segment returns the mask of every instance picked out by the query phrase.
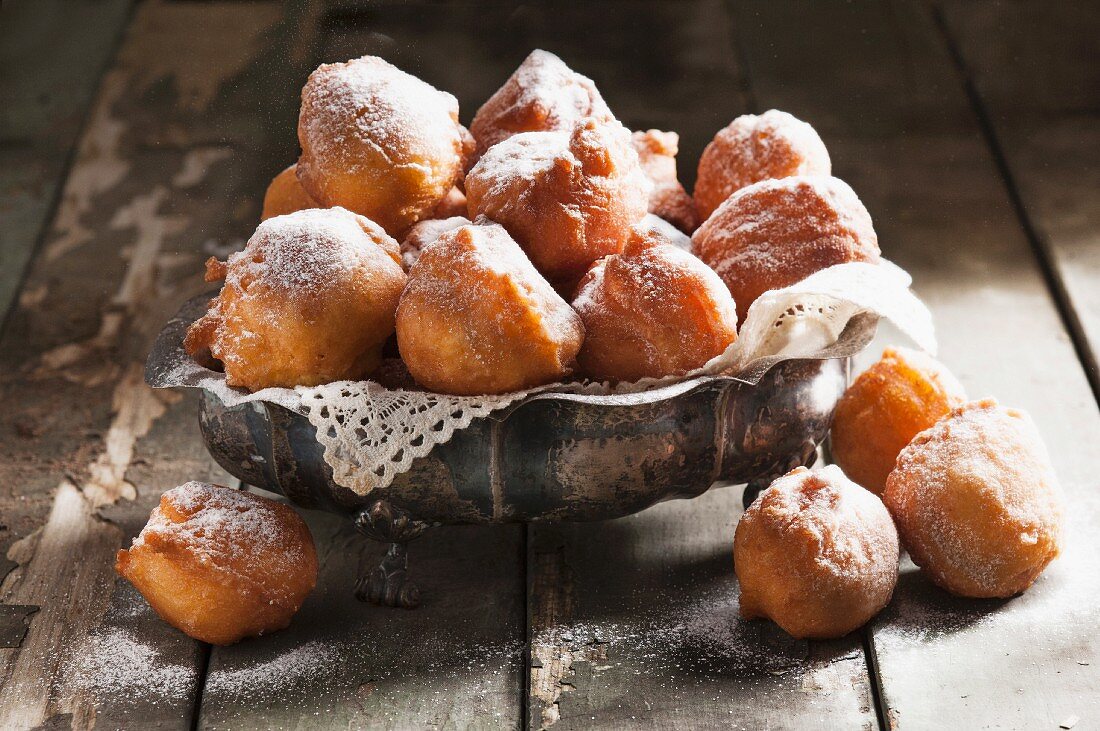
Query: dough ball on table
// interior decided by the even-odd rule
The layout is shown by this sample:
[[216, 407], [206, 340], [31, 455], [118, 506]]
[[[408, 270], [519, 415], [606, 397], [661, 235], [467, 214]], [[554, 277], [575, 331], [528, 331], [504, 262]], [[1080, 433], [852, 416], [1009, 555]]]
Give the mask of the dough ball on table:
[[317, 559], [310, 531], [299, 515], [289, 506], [250, 493], [198, 482], [191, 482], [166, 492], [129, 550], [119, 550], [115, 569], [138, 589], [161, 618], [193, 638], [216, 645], [226, 645], [286, 627], [316, 583]]
[[935, 584], [959, 596], [982, 598], [1006, 598], [1026, 590], [1059, 552], [1062, 516], [1061, 491], [1046, 449], [1030, 417], [1023, 412], [1001, 406], [991, 398], [964, 404], [920, 434], [902, 451], [888, 479], [883, 496], [912, 559]]
[[878, 262], [880, 255], [877, 239], [870, 216], [855, 192], [842, 180], [826, 177], [790, 177], [778, 180], [766, 180], [741, 189], [728, 198], [692, 236], [693, 251], [723, 279], [737, 303], [739, 319], [743, 322], [750, 306], [763, 292], [792, 285], [821, 269], [847, 262]]
[[392, 235], [400, 234], [413, 223], [428, 216], [462, 177], [466, 157], [472, 153], [473, 139], [459, 123], [457, 99], [400, 70], [377, 57], [367, 56], [344, 63], [322, 65], [311, 74], [303, 90], [298, 132], [302, 153], [296, 173], [307, 194], [324, 206], [340, 206], [369, 217]]
[[532, 132], [515, 135], [489, 149], [467, 176], [466, 187], [470, 216], [484, 215], [505, 227], [524, 250], [534, 265], [559, 291], [570, 292], [591, 263], [603, 255], [619, 252], [629, 236], [632, 225], [646, 215], [650, 184], [641, 169], [627, 130], [617, 123], [588, 119], [579, 122], [570, 132]]
[[773, 482], [745, 512], [737, 526], [734, 547], [735, 567], [740, 586], [740, 610], [743, 618], [769, 618], [794, 637], [828, 639], [842, 636], [864, 625], [890, 601], [898, 576], [899, 543], [896, 529], [881, 499], [850, 481], [836, 465], [813, 471], [800, 467]]
[[623, 253], [606, 256], [595, 263], [580, 281], [573, 303], [585, 326], [585, 340], [577, 359], [581, 372], [597, 381], [635, 381], [643, 378], [683, 374], [700, 367], [726, 349], [736, 338], [736, 305], [719, 277], [696, 257], [673, 244], [657, 230], [637, 226]]
[[699, 161], [694, 196], [699, 216], [704, 220], [733, 193], [746, 186], [764, 180], [800, 175], [811, 176], [827, 176], [831, 174], [831, 161], [824, 144], [813, 127], [785, 112], [770, 110], [761, 115], [747, 114], [734, 119], [728, 126], [718, 132], [705, 149]]
[[666, 132], [653, 129], [646, 131], [635, 131], [632, 136], [632, 141], [645, 174], [654, 185], [649, 199], [649, 211], [673, 224], [684, 233], [691, 234], [697, 227], [699, 222], [693, 199], [687, 193], [677, 177], [676, 162], [679, 138], [675, 132]]
[[341, 208], [306, 210], [262, 221], [243, 251], [231, 255], [225, 264], [212, 259], [207, 264], [207, 281], [226, 280], [206, 314], [190, 326], [184, 343], [188, 353], [198, 357], [206, 350], [224, 365], [227, 383], [253, 391], [272, 386], [308, 386], [369, 375], [380, 363], [382, 345], [393, 332], [396, 307], [405, 282], [398, 244], [373, 222]]
[[857, 483], [877, 494], [881, 494], [899, 453], [913, 438], [966, 400], [964, 388], [943, 365], [926, 354], [905, 348], [887, 348], [880, 359], [857, 378], [847, 390], [837, 405], [830, 434], [831, 452], [837, 464]]
[[401, 250], [402, 262], [406, 270], [412, 267], [419, 258], [424, 249], [435, 242], [441, 234], [471, 223], [470, 220], [461, 215], [442, 219], [431, 219], [419, 222], [409, 229], [400, 245]]
[[505, 229], [482, 218], [473, 225], [467, 225], [444, 233], [423, 251], [409, 273], [409, 280], [397, 311], [397, 337], [401, 356], [417, 382], [432, 391], [461, 395], [494, 394], [520, 390], [560, 380], [569, 374], [583, 339], [583, 328], [579, 316], [543, 279]]
[[570, 131], [578, 121], [588, 117], [614, 119], [612, 114], [591, 79], [574, 72], [557, 55], [541, 50], [531, 52], [502, 87], [491, 96], [477, 112], [471, 123], [470, 131], [476, 140], [478, 157], [494, 145], [518, 133], [541, 131]]
[[267, 188], [264, 199], [261, 220], [291, 213], [301, 210], [321, 207], [304, 190], [297, 178], [297, 165], [295, 164], [286, 168], [273, 179]]

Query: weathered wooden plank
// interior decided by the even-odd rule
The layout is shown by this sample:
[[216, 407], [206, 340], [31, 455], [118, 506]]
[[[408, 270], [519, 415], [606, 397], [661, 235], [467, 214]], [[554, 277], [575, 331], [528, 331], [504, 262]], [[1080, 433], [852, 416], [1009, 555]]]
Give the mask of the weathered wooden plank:
[[746, 622], [738, 616], [738, 588], [732, 565], [732, 538], [740, 513], [740, 488], [714, 488], [699, 499], [668, 502], [631, 517], [603, 524], [532, 525], [529, 555], [529, 600], [531, 631], [531, 678], [529, 720], [531, 727], [580, 728], [873, 728], [876, 724], [871, 687], [858, 635], [831, 642], [795, 641], [769, 622]]
[[201, 728], [251, 729], [324, 727], [329, 728], [507, 728], [520, 726], [524, 672], [523, 631], [523, 557], [519, 526], [434, 528], [410, 545], [410, 566], [424, 590], [422, 605], [414, 611], [376, 607], [356, 601], [351, 590], [360, 571], [376, 565], [384, 548], [356, 533], [347, 519], [311, 511], [306, 516], [318, 546], [322, 566], [317, 587], [287, 630], [256, 640], [213, 651], [202, 699]]
[[[909, 2], [821, 5], [810, 1], [738, 5], [738, 34], [761, 106], [784, 108], [815, 123], [833, 154], [836, 173], [853, 184], [874, 216], [885, 254], [913, 273], [916, 288], [937, 315], [942, 359], [959, 375], [973, 396], [995, 394], [1005, 403], [1029, 410], [1044, 434], [1068, 496], [1068, 536], [1064, 554], [1027, 594], [1004, 603], [957, 600], [929, 585], [907, 562], [895, 600], [874, 625], [873, 646], [888, 722], [893, 728], [977, 727], [1052, 728], [1073, 714], [1089, 720], [1100, 716], [1099, 644], [1091, 628], [1100, 621], [1094, 599], [1099, 585], [1089, 560], [1100, 548], [1095, 529], [1100, 510], [1095, 498], [1095, 466], [1100, 460], [1100, 414], [1034, 254], [1020, 225], [939, 32], [923, 7]], [[813, 33], [788, 33], [794, 27], [815, 29]]]
[[1060, 3], [1044, 5], [1016, 1], [993, 4], [947, 2], [938, 10], [963, 72], [969, 75], [979, 106], [1041, 252], [1050, 264], [1055, 285], [1062, 290], [1071, 327], [1084, 345], [1084, 358], [1096, 394], [1100, 394], [1100, 374], [1097, 369], [1100, 346], [1100, 190], [1100, 65], [1100, 7], [1095, 3]]
[[[115, 580], [113, 553], [139, 529], [162, 491], [187, 479], [228, 480], [206, 454], [195, 432], [195, 399], [151, 391], [142, 383], [142, 362], [153, 335], [181, 301], [202, 290], [201, 261], [211, 253], [238, 246], [259, 217], [259, 195], [270, 176], [293, 154], [294, 88], [298, 81], [285, 64], [294, 23], [283, 23], [280, 3], [142, 3], [101, 85], [56, 214], [0, 343], [0, 450], [0, 510], [5, 524], [0, 543], [14, 567], [0, 586], [4, 604], [39, 606], [19, 647], [0, 650], [0, 728], [92, 725], [190, 727], [202, 668], [202, 647], [159, 621], [126, 583]], [[272, 90], [280, 74], [286, 94], [260, 94], [257, 89]]]
[[[412, 612], [371, 606], [357, 601], [352, 593], [358, 573], [375, 566], [384, 548], [355, 533], [346, 518], [309, 514], [321, 561], [318, 587], [287, 631], [227, 648], [214, 648], [202, 697], [200, 725], [205, 728], [312, 727], [323, 717], [325, 726], [387, 728], [493, 728], [521, 726], [523, 717], [524, 570], [522, 526], [434, 529], [410, 545], [410, 570], [424, 593], [421, 607]], [[469, 98], [508, 75], [505, 67], [482, 68], [475, 60], [479, 36], [471, 30], [478, 16], [467, 6], [381, 5], [328, 18], [317, 34], [314, 64], [374, 53], [451, 91], [462, 99], [464, 112], [471, 115]]]
[[33, 250], [43, 232], [63, 179], [63, 174], [102, 71], [126, 23], [133, 0], [64, 2], [57, 0], [14, 0], [4, 3], [0, 23], [0, 325], [9, 308]]

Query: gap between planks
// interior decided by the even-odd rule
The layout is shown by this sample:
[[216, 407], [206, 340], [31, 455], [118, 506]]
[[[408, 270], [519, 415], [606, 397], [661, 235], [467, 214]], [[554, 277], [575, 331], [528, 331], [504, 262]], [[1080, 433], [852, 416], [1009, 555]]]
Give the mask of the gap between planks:
[[1069, 335], [1076, 354], [1083, 366], [1094, 397], [1100, 404], [1100, 371], [1096, 357], [1089, 346], [1087, 335], [1068, 288], [1054, 261], [1054, 255], [1045, 237], [1040, 234], [1027, 209], [996, 129], [957, 40], [949, 27], [941, 4], [926, 1], [926, 6], [941, 37], [977, 122], [1017, 219], [1033, 251], [1060, 317]]

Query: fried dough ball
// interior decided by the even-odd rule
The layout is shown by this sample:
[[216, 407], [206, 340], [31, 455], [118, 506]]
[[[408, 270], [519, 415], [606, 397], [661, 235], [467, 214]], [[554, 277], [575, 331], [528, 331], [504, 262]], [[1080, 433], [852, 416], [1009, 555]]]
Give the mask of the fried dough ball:
[[473, 139], [458, 121], [458, 103], [452, 95], [442, 92], [376, 57], [366, 56], [343, 63], [321, 65], [311, 74], [303, 90], [298, 133], [302, 153], [296, 173], [305, 191], [322, 206], [341, 206], [370, 218], [394, 236], [429, 214], [462, 178], [466, 156], [472, 153]]
[[792, 285], [821, 269], [847, 262], [879, 262], [879, 247], [870, 216], [858, 197], [847, 184], [834, 177], [789, 177], [783, 179], [762, 181], [741, 189], [728, 198], [700, 227], [692, 237], [693, 252], [723, 278], [738, 306], [739, 319], [743, 321], [750, 306], [763, 292]]
[[471, 221], [463, 216], [454, 216], [449, 218], [437, 219], [431, 219], [419, 222], [412, 227], [401, 242], [401, 249], [402, 263], [407, 271], [419, 258], [424, 248], [436, 241], [441, 234], [471, 223]]
[[467, 200], [465, 194], [457, 187], [453, 187], [447, 195], [441, 200], [432, 213], [431, 218], [436, 219], [442, 219], [451, 218], [457, 216], [466, 216], [468, 208]]
[[470, 130], [476, 141], [478, 158], [490, 147], [518, 133], [542, 131], [571, 131], [578, 121], [588, 117], [613, 120], [612, 114], [591, 79], [574, 72], [558, 56], [543, 50], [533, 50], [500, 89], [495, 92], [479, 109], [471, 123]]
[[464, 395], [494, 394], [520, 390], [559, 380], [569, 373], [584, 336], [580, 318], [539, 274], [504, 228], [482, 218], [473, 225], [466, 225], [442, 234], [425, 249], [413, 267], [397, 312], [397, 336], [400, 353], [413, 377], [423, 386], [437, 392]]
[[992, 398], [966, 403], [915, 437], [900, 454], [887, 482], [882, 498], [896, 521], [901, 538], [911, 557], [932, 582], [955, 595], [980, 598], [1007, 598], [1026, 590], [1059, 552], [1062, 519], [1061, 490], [1043, 441], [1027, 413], [1001, 406]]
[[705, 221], [731, 193], [759, 181], [799, 175], [812, 176], [827, 176], [831, 174], [831, 161], [824, 144], [813, 127], [785, 112], [771, 110], [759, 115], [748, 114], [736, 118], [726, 127], [718, 132], [705, 149], [699, 161], [694, 196], [699, 216]]
[[635, 381], [642, 378], [684, 374], [701, 366], [724, 351], [736, 338], [736, 307], [725, 285], [711, 269], [689, 253], [669, 242], [658, 230], [638, 226], [622, 254], [612, 254], [596, 262], [580, 281], [573, 303], [585, 326], [585, 339], [577, 360], [582, 373], [597, 381]]
[[650, 194], [648, 211], [670, 222], [688, 235], [697, 228], [699, 223], [693, 199], [687, 193], [677, 177], [676, 165], [679, 137], [675, 132], [666, 132], [653, 129], [646, 131], [635, 131], [632, 136], [632, 143], [639, 157], [643, 170], [654, 186]]
[[291, 213], [301, 210], [320, 207], [303, 189], [297, 178], [297, 165], [293, 164], [285, 169], [273, 179], [266, 190], [262, 208], [261, 220]]
[[899, 540], [894, 524], [879, 498], [850, 481], [838, 467], [831, 465], [813, 472], [802, 466], [774, 481], [744, 513], [736, 529], [734, 546], [735, 568], [740, 585], [740, 612], [745, 619], [768, 618], [795, 638], [836, 638], [863, 626], [890, 601], [898, 576]]
[[316, 583], [317, 559], [311, 532], [298, 514], [287, 505], [246, 492], [199, 482], [190, 482], [166, 492], [130, 549], [117, 552], [116, 571], [132, 583], [164, 621], [197, 640], [223, 646], [286, 627]]
[[184, 343], [188, 353], [197, 357], [206, 349], [225, 366], [226, 383], [253, 391], [272, 386], [316, 385], [337, 380], [359, 378], [373, 371], [379, 364], [382, 345], [393, 332], [396, 306], [405, 282], [398, 245], [376, 223], [341, 208], [306, 210], [262, 221], [242, 252], [232, 254], [224, 265], [213, 258], [207, 262], [207, 281], [226, 280], [206, 314], [190, 326]]
[[691, 238], [665, 219], [651, 213], [641, 219], [634, 227], [650, 232], [654, 235], [661, 237], [663, 241], [691, 253]]
[[561, 291], [570, 291], [591, 263], [603, 255], [620, 252], [630, 234], [631, 226], [646, 215], [650, 184], [642, 172], [628, 132], [619, 123], [585, 119], [570, 132], [532, 132], [515, 135], [489, 149], [467, 176], [466, 187], [470, 216], [484, 215], [504, 226], [525, 251], [537, 269]]
[[966, 399], [963, 387], [943, 365], [926, 354], [905, 348], [887, 348], [879, 361], [862, 373], [847, 390], [837, 405], [830, 434], [832, 454], [837, 464], [857, 483], [877, 494], [881, 494], [898, 455], [917, 433], [931, 426]]

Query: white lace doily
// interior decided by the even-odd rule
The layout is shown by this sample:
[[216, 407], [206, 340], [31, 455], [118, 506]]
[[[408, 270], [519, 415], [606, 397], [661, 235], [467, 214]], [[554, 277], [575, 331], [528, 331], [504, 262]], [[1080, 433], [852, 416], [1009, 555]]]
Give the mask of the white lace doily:
[[[373, 381], [341, 381], [315, 387], [271, 388], [249, 394], [227, 387], [222, 376], [212, 371], [188, 384], [209, 390], [229, 406], [251, 401], [268, 401], [305, 415], [315, 427], [335, 481], [361, 495], [390, 484], [395, 476], [407, 470], [414, 459], [424, 456], [475, 421], [536, 394], [551, 392], [591, 395], [594, 401], [611, 404], [635, 401], [637, 394], [682, 383], [685, 387], [670, 389], [669, 396], [687, 389], [695, 379], [722, 375], [754, 383], [775, 363], [794, 358], [837, 357], [853, 354], [855, 350], [835, 347], [843, 331], [859, 315], [869, 315], [870, 328], [879, 316], [889, 319], [920, 347], [934, 354], [936, 347], [930, 313], [910, 291], [910, 275], [885, 260], [879, 264], [850, 263], [827, 268], [790, 287], [765, 293], [752, 304], [734, 342], [726, 351], [695, 372], [680, 376], [612, 386], [596, 383], [559, 383], [514, 393], [475, 397], [446, 395], [408, 389], [391, 389]], [[869, 337], [859, 341], [855, 347], [861, 347]]]

